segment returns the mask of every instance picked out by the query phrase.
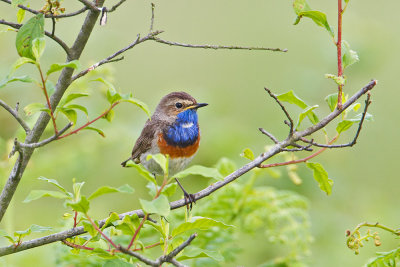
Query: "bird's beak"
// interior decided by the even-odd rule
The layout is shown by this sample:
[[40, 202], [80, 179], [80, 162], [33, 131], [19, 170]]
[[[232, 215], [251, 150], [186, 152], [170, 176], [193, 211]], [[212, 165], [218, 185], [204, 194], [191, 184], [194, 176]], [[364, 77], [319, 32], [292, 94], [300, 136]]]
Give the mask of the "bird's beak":
[[207, 106], [209, 104], [207, 103], [199, 103], [192, 105], [186, 108], [187, 109], [196, 109]]

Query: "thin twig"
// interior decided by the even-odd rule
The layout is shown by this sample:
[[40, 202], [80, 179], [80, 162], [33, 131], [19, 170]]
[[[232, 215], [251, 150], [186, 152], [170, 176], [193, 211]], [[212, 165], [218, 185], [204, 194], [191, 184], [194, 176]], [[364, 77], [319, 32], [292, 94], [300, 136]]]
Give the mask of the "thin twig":
[[285, 49], [276, 48], [260, 47], [255, 47], [237, 46], [233, 46], [213, 45], [209, 45], [205, 44], [203, 45], [191, 44], [181, 43], [169, 41], [155, 37], [154, 36], [153, 40], [159, 43], [166, 44], [171, 46], [175, 46], [191, 48], [213, 49], [217, 50], [218, 49], [239, 50], [252, 50], [271, 51], [282, 52], [286, 52], [289, 50]]
[[155, 4], [153, 3], [151, 3], [151, 9], [152, 13], [151, 18], [150, 28], [149, 32], [153, 32], [154, 18], [155, 8]]
[[97, 12], [101, 11], [101, 7], [100, 9], [95, 5], [91, 2], [87, 0], [77, 0], [83, 4], [89, 9], [95, 12]]
[[265, 129], [261, 128], [258, 129], [262, 132], [260, 133], [262, 133], [268, 137], [276, 144], [280, 143], [279, 142], [278, 139], [274, 137], [271, 133], [267, 132]]
[[52, 30], [51, 35], [54, 37], [55, 32], [56, 20], [54, 17], [54, 15], [52, 9], [52, 3], [51, 1], [47, 2], [50, 4], [49, 11], [51, 13], [52, 17], [51, 16], [52, 24]]
[[313, 140], [308, 140], [305, 138], [301, 138], [300, 140], [306, 143], [308, 143], [314, 146], [328, 148], [338, 148], [351, 147], [355, 145], [356, 143], [362, 128], [363, 124], [365, 120], [366, 115], [368, 108], [371, 103], [370, 99], [370, 95], [368, 92], [367, 97], [367, 99], [365, 101], [365, 105], [364, 110], [361, 117], [356, 133], [352, 141], [348, 143], [344, 144], [334, 145], [321, 144], [313, 142]]
[[90, 250], [94, 250], [94, 248], [88, 247], [81, 245], [80, 245], [70, 242], [66, 240], [62, 240], [61, 242], [70, 247], [78, 249]]
[[53, 110], [56, 109], [51, 106], [51, 105], [49, 96], [47, 90], [46, 85], [46, 81], [43, 75], [40, 65], [36, 65], [39, 71], [42, 83], [42, 89], [45, 96], [46, 101], [49, 109], [50, 110], [50, 114], [52, 121], [54, 129], [56, 135], [58, 135], [58, 130], [56, 125], [56, 121]]
[[[74, 12], [57, 15], [49, 14], [45, 14], [45, 17], [48, 18], [57, 18], [55, 19], [70, 17], [78, 15], [84, 12], [89, 9], [86, 7], [83, 8]], [[43, 13], [20, 4], [16, 6], [33, 14], [36, 14]], [[6, 3], [11, 4], [11, 1], [9, 0], [0, 0], [1, 1]]]
[[[67, 55], [68, 56], [70, 56], [70, 49], [66, 44], [66, 43], [56, 36], [51, 33], [47, 31], [45, 31], [45, 35], [49, 37], [56, 42], [63, 48]], [[16, 29], [19, 29], [22, 25], [23, 24], [14, 23], [10, 22], [0, 19], [0, 24], [6, 25]]]
[[121, 246], [120, 247], [119, 245], [118, 250], [121, 251], [121, 252], [134, 257], [146, 264], [152, 266], [161, 266], [156, 264], [158, 264], [157, 262], [147, 258], [142, 255], [141, 254], [128, 249]]
[[165, 260], [168, 261], [178, 255], [185, 247], [189, 246], [192, 241], [197, 237], [197, 233], [193, 233], [189, 238], [176, 248], [167, 255], [164, 257], [168, 258]]
[[17, 121], [25, 131], [28, 134], [31, 130], [30, 128], [24, 120], [20, 117], [18, 113], [18, 109], [13, 109], [3, 101], [0, 98], [0, 106], [1, 106], [11, 114]]
[[289, 136], [293, 136], [294, 126], [293, 120], [284, 106], [279, 100], [276, 96], [276, 95], [272, 93], [269, 89], [265, 87], [264, 89], [268, 92], [268, 93], [278, 104], [281, 108], [285, 114], [289, 121], [288, 126], [289, 124], [290, 129]]
[[127, 0], [121, 0], [110, 9], [107, 9], [107, 12], [111, 12], [115, 11], [118, 7], [126, 1]]
[[292, 149], [283, 148], [282, 151], [292, 152], [305, 151], [303, 150], [308, 151], [312, 151], [312, 149], [310, 147], [313, 145], [311, 144], [306, 146], [301, 146], [297, 148], [290, 148]]
[[70, 122], [62, 129], [56, 134], [40, 142], [34, 143], [19, 143], [20, 146], [24, 148], [36, 148], [41, 147], [55, 140], [57, 140], [57, 138], [68, 130], [73, 124], [74, 123]]

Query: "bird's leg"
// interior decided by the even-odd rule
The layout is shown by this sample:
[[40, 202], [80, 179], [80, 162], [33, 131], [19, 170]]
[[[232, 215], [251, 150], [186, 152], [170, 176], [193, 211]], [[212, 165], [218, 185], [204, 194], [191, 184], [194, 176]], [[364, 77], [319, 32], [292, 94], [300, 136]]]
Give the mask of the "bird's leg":
[[177, 178], [175, 178], [176, 181], [179, 186], [183, 192], [185, 201], [186, 206], [187, 204], [187, 209], [190, 210], [192, 210], [192, 204], [197, 202], [196, 201], [195, 196], [193, 194], [189, 194], [183, 187]]

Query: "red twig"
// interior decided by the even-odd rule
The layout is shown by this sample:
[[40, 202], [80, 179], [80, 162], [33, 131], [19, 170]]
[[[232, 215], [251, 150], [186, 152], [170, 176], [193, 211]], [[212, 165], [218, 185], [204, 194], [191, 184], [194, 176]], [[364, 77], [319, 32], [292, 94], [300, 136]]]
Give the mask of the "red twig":
[[85, 213], [85, 215], [86, 217], [96, 230], [97, 231], [111, 244], [114, 248], [118, 249], [118, 247], [108, 236], [104, 234], [88, 215], [88, 214]]
[[73, 228], [75, 228], [77, 224], [77, 217], [78, 213], [79, 212], [75, 211], [74, 220], [74, 224]]
[[[268, 164], [260, 165], [259, 168], [267, 168], [280, 166], [284, 166], [293, 164], [302, 163], [307, 161], [317, 156], [326, 150], [329, 147], [324, 147], [311, 155], [302, 159], [289, 161], [285, 162]], [[328, 145], [330, 145], [336, 141], [339, 136], [337, 134], [332, 140], [328, 142]]]
[[161, 243], [159, 242], [156, 243], [151, 245], [146, 246], [142, 249], [143, 248], [138, 248], [131, 250], [134, 251], [142, 251], [143, 249], [147, 249], [155, 247], [161, 245]]
[[42, 87], [46, 100], [48, 107], [50, 110], [50, 114], [52, 121], [56, 136], [57, 134], [58, 136], [58, 132], [54, 115], [50, 102], [50, 100], [47, 91], [46, 86], [46, 82], [43, 75], [40, 65], [37, 65], [41, 77], [42, 85], [43, 85]]
[[[342, 77], [343, 76], [342, 55], [342, 17], [343, 13], [342, 4], [342, 0], [338, 0], [338, 34], [336, 46], [337, 46], [337, 52], [338, 72], [338, 77]], [[338, 87], [338, 102], [337, 107], [340, 111], [342, 108], [342, 89], [343, 85], [341, 83]]]
[[88, 122], [82, 126], [75, 130], [66, 134], [60, 136], [56, 139], [61, 139], [71, 135], [74, 134], [78, 133], [81, 130], [98, 120], [103, 117], [109, 112], [117, 105], [121, 102], [117, 101], [111, 105], [109, 109], [108, 109], [99, 116], [92, 120]]
[[94, 248], [88, 247], [81, 245], [80, 245], [73, 243], [70, 242], [65, 240], [62, 240], [63, 243], [70, 247], [80, 249], [90, 250], [94, 250]]

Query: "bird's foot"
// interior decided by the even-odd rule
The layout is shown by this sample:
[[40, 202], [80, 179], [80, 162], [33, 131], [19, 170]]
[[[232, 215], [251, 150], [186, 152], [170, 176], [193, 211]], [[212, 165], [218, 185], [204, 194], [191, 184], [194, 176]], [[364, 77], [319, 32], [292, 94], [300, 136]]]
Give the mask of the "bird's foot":
[[194, 194], [189, 194], [183, 187], [177, 178], [175, 178], [176, 181], [179, 186], [183, 192], [184, 196], [185, 204], [187, 207], [187, 209], [191, 211], [193, 206], [193, 202], [194, 204], [196, 203], [196, 199]]

